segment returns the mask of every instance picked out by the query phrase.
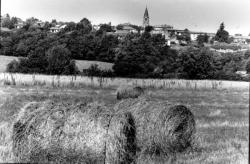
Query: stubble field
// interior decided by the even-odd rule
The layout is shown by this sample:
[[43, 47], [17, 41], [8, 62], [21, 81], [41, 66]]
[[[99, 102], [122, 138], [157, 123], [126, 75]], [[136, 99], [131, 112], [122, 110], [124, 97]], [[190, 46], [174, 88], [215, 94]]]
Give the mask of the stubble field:
[[[205, 89], [183, 88], [147, 89], [147, 95], [154, 99], [161, 101], [168, 101], [172, 103], [176, 103], [185, 105], [191, 109], [195, 117], [196, 125], [195, 149], [184, 152], [176, 155], [174, 159], [170, 163], [224, 163], [241, 164], [248, 163], [249, 127], [249, 89], [245, 87], [244, 88], [238, 87], [240, 88]], [[26, 103], [32, 101], [42, 101], [48, 99], [81, 99], [81, 97], [89, 96], [94, 98], [94, 100], [104, 103], [111, 107], [117, 102], [115, 93], [116, 87], [103, 88], [95, 87], [65, 88], [34, 86], [4, 86], [0, 86], [0, 162], [13, 162], [12, 146], [11, 139], [11, 128], [13, 121], [21, 107]], [[148, 159], [145, 157], [141, 163], [168, 163], [169, 161], [162, 158]]]

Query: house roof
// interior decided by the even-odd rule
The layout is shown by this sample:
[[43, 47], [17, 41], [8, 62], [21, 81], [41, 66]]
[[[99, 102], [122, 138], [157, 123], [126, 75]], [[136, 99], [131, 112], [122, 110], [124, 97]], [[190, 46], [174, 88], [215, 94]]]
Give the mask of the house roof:
[[154, 28], [162, 28], [173, 29], [173, 26], [164, 24], [165, 25], [155, 25]]
[[51, 27], [50, 30], [59, 30], [61, 28], [57, 27]]
[[134, 30], [136, 29], [130, 26], [125, 26], [124, 25], [123, 30]]
[[51, 27], [50, 30], [59, 30], [64, 28], [68, 25], [56, 25], [55, 27]]
[[120, 35], [127, 35], [129, 32], [130, 31], [124, 30], [118, 30], [113, 34]]
[[233, 36], [233, 38], [238, 39], [250, 39], [250, 36]]

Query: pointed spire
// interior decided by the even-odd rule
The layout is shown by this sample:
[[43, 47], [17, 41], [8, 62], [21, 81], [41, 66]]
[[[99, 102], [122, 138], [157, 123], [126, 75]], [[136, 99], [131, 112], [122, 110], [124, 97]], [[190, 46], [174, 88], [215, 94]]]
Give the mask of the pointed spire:
[[143, 25], [144, 27], [149, 26], [149, 15], [148, 11], [147, 6], [146, 7], [143, 19]]
[[144, 18], [149, 18], [149, 16], [147, 6], [146, 7], [144, 15]]

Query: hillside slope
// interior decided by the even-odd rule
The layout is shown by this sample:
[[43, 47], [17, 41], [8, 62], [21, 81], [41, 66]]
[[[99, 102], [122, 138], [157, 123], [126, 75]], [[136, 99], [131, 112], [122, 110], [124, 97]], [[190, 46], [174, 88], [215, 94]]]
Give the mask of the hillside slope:
[[[93, 64], [97, 64], [100, 69], [103, 70], [112, 70], [113, 63], [102, 62], [98, 61], [92, 61], [80, 60], [76, 60], [76, 65], [81, 72], [82, 72], [83, 69], [87, 69]], [[6, 72], [6, 68], [8, 64], [9, 63], [13, 60], [15, 59], [18, 60], [18, 57], [8, 56], [6, 56], [0, 55], [0, 73]]]

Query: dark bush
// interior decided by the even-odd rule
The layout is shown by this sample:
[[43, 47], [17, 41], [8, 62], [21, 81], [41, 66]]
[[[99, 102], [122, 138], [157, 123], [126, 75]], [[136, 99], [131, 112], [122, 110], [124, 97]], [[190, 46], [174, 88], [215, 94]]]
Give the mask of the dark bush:
[[17, 60], [13, 60], [7, 65], [6, 72], [8, 72], [13, 73], [18, 72], [19, 68], [19, 62]]
[[244, 59], [248, 59], [250, 56], [250, 50], [247, 50], [244, 55]]
[[250, 73], [250, 60], [248, 60], [246, 65], [246, 69], [247, 73]]
[[47, 73], [52, 74], [58, 74], [56, 75], [64, 74], [68, 74], [73, 73], [73, 74], [77, 73], [77, 68], [76, 70], [75, 63], [73, 62], [71, 62], [70, 55], [70, 51], [62, 45], [57, 45], [59, 46], [54, 46], [47, 52], [48, 58], [48, 64]]
[[113, 71], [109, 70], [101, 70], [98, 66], [97, 64], [92, 64], [88, 69], [84, 69], [83, 71], [83, 75], [91, 77], [114, 77], [115, 75]]

